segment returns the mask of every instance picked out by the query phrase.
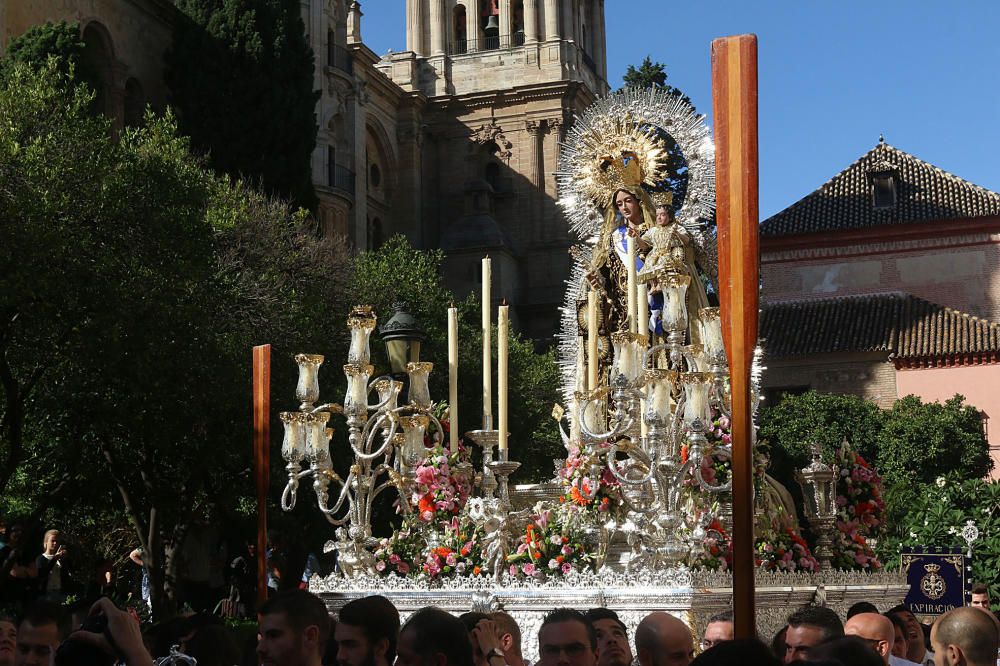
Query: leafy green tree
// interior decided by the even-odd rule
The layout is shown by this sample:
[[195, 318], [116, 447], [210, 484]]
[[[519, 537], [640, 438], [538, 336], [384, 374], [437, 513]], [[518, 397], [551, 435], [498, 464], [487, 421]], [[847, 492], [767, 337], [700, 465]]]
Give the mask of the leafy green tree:
[[87, 83], [93, 88], [97, 78], [93, 65], [86, 56], [86, 47], [81, 37], [79, 23], [61, 22], [48, 22], [31, 27], [23, 34], [11, 40], [7, 48], [6, 60], [0, 60], [0, 66], [10, 66], [15, 63], [28, 63], [34, 66], [44, 66], [50, 56], [57, 56], [60, 71], [68, 75], [72, 71], [76, 78]]
[[289, 198], [301, 206], [313, 209], [316, 200], [312, 185], [310, 161], [316, 140], [317, 126], [314, 109], [320, 92], [313, 90], [314, 60], [300, 15], [300, 3], [295, 0], [177, 0], [176, 6], [187, 16], [175, 28], [173, 45], [166, 57], [167, 69], [165, 77], [171, 92], [171, 102], [178, 110], [181, 132], [191, 137], [194, 150], [205, 153], [213, 169], [258, 184], [265, 192]]
[[[123, 517], [148, 554], [157, 614], [170, 607], [170, 584], [176, 561], [165, 558], [164, 539], [180, 545], [193, 521], [234, 511], [241, 495], [249, 495], [249, 346], [278, 340], [277, 358], [326, 341], [338, 314], [348, 270], [345, 248], [317, 239], [312, 221], [282, 203], [216, 176], [191, 154], [172, 117], [147, 117], [145, 127], [113, 136], [108, 119], [88, 113], [93, 94], [71, 82], [54, 58], [40, 69], [17, 63], [4, 71], [0, 84], [0, 240], [8, 250], [0, 259], [6, 287], [0, 294], [0, 495], [3, 505], [68, 520], [88, 511], [105, 530]], [[275, 384], [294, 385], [293, 369], [277, 362]], [[60, 511], [60, 501], [69, 498], [73, 507]], [[120, 510], [106, 511], [112, 497]]]
[[647, 55], [639, 67], [629, 65], [623, 79], [625, 87], [642, 88], [655, 88], [665, 90], [668, 94], [678, 97], [687, 103], [691, 104], [690, 98], [677, 88], [667, 83], [666, 65], [659, 62], [653, 63], [651, 57]]
[[943, 403], [923, 403], [917, 396], [909, 395], [897, 401], [885, 414], [885, 423], [877, 439], [878, 451], [877, 462], [887, 485], [917, 482], [927, 483], [953, 471], [965, 478], [981, 478], [991, 470], [992, 464], [980, 414], [975, 407], [963, 404], [965, 397], [957, 395]]

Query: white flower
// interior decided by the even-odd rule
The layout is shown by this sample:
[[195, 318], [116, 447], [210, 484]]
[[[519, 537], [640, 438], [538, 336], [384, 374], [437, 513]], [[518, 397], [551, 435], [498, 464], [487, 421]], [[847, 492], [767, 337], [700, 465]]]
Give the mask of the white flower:
[[915, 540], [917, 539], [917, 535], [915, 532], [911, 531], [910, 531], [909, 535], [910, 539]]
[[943, 488], [946, 484], [946, 479], [942, 476], [938, 476], [935, 482], [936, 484], [939, 488]]

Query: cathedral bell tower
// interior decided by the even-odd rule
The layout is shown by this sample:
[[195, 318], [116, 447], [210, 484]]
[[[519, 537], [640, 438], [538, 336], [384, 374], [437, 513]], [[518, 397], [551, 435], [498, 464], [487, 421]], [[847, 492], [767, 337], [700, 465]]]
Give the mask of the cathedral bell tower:
[[445, 278], [460, 297], [476, 283], [479, 260], [487, 253], [494, 257], [496, 301], [506, 297], [512, 304], [522, 332], [538, 340], [552, 339], [570, 265], [567, 249], [572, 243], [557, 207], [555, 177], [559, 147], [566, 124], [596, 98], [608, 92], [605, 43], [604, 0], [406, 0], [407, 51], [386, 55], [376, 67], [421, 103], [420, 230], [410, 235], [429, 247], [442, 247], [446, 251]]

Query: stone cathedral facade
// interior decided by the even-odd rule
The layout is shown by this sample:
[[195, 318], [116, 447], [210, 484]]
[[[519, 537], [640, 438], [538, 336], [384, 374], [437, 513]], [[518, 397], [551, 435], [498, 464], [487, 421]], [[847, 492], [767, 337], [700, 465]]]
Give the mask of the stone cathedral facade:
[[557, 327], [557, 314], [570, 264], [567, 251], [571, 241], [556, 206], [555, 173], [561, 136], [574, 115], [607, 91], [603, 0], [406, 0], [406, 50], [376, 56], [362, 40], [363, 14], [359, 2], [311, 3], [306, 24], [315, 52], [327, 57], [317, 69], [317, 87], [324, 91], [316, 112], [321, 126], [312, 171], [322, 203], [319, 215], [328, 232], [346, 234], [358, 249], [374, 247], [392, 234], [405, 233], [418, 248], [443, 248], [447, 283], [460, 296], [478, 287], [481, 256], [493, 257], [495, 299], [506, 298], [513, 304], [520, 330], [539, 341], [550, 339]]
[[[399, 20], [407, 22], [405, 50], [377, 56], [363, 41], [363, 3], [350, 0], [300, 0], [301, 15], [315, 58], [314, 85], [321, 93], [315, 112], [319, 130], [311, 167], [320, 204], [316, 214], [325, 233], [345, 235], [358, 251], [375, 247], [393, 234], [405, 234], [418, 249], [444, 248], [446, 281], [459, 297], [478, 287], [480, 259], [487, 252], [493, 259], [494, 297], [509, 299], [519, 331], [543, 343], [557, 330], [558, 311], [570, 265], [566, 227], [556, 206], [555, 177], [560, 141], [573, 116], [608, 91], [603, 0], [407, 0], [399, 5]], [[169, 101], [163, 78], [163, 57], [179, 14], [170, 0], [19, 0], [13, 4], [0, 1], [0, 49], [34, 24], [62, 20], [77, 21], [102, 77], [101, 102], [118, 127], [139, 121], [145, 103], [161, 111]]]

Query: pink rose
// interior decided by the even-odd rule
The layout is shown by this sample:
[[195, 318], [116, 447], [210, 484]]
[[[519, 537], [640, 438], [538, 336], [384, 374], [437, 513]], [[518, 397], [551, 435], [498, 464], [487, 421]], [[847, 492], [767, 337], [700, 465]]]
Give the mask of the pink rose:
[[396, 554], [391, 554], [389, 558], [389, 563], [394, 565], [398, 565], [401, 561], [401, 558]]
[[534, 575], [536, 571], [535, 565], [531, 563], [526, 563], [521, 566], [521, 570], [525, 575], [530, 576]]
[[563, 574], [567, 574], [571, 572], [572, 570], [572, 566], [569, 562], [564, 562], [561, 567], [561, 570]]
[[407, 574], [410, 570], [410, 566], [405, 562], [400, 562], [397, 566], [397, 570], [402, 574]]
[[386, 567], [386, 563], [384, 561], [380, 560], [378, 561], [377, 561], [375, 566], [376, 570], [380, 572], [384, 571]]

